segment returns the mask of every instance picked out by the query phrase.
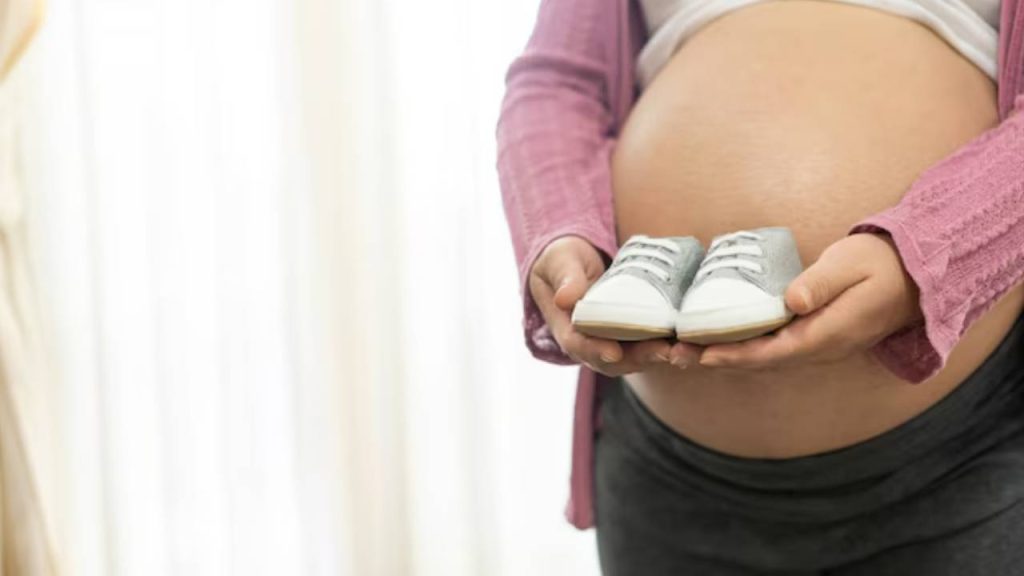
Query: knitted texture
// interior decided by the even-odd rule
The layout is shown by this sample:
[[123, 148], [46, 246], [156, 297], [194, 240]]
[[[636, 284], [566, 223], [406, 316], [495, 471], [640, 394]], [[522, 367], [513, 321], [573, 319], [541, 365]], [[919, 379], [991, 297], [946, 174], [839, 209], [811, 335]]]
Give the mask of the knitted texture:
[[876, 345], [874, 352], [887, 368], [903, 379], [920, 382], [934, 375], [943, 367], [952, 349], [970, 326], [1004, 294], [1024, 279], [1024, 112], [1024, 96], [1017, 97], [1017, 109], [1010, 117], [922, 174], [895, 207], [865, 219], [853, 227], [851, 233], [884, 231], [892, 236], [905, 267], [920, 289], [920, 301], [925, 323], [897, 332]]

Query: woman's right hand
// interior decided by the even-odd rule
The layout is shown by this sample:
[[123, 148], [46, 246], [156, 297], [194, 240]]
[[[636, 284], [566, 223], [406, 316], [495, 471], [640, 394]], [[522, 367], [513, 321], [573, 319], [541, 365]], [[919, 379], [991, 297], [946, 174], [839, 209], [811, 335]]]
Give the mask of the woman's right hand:
[[661, 364], [669, 363], [681, 369], [696, 363], [700, 355], [700, 348], [663, 339], [626, 343], [590, 337], [575, 330], [571, 323], [571, 311], [589, 288], [605, 272], [605, 264], [599, 251], [587, 241], [577, 236], [564, 236], [551, 242], [540, 255], [532, 267], [528, 283], [531, 294], [555, 339], [567, 356], [605, 375], [616, 376], [642, 371]]

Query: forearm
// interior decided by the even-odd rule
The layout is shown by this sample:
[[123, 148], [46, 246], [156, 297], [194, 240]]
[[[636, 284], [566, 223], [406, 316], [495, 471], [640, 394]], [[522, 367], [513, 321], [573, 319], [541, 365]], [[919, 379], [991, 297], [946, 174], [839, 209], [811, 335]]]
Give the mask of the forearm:
[[613, 141], [579, 143], [569, 149], [580, 150], [576, 159], [559, 150], [559, 142], [565, 142], [561, 135], [551, 134], [542, 121], [534, 120], [523, 124], [529, 126], [524, 140], [517, 143], [509, 132], [500, 132], [499, 168], [506, 216], [509, 225], [518, 267], [524, 309], [523, 326], [527, 346], [537, 358], [554, 363], [570, 363], [551, 335], [529, 289], [530, 270], [542, 251], [556, 238], [572, 235], [581, 237], [609, 257], [616, 251], [609, 169]]
[[608, 23], [604, 4], [595, 0], [547, 0], [542, 3], [535, 29], [524, 52], [510, 67], [497, 130], [498, 152], [497, 164], [504, 207], [513, 242], [524, 301], [524, 328], [528, 347], [538, 358], [559, 363], [569, 363], [551, 336], [531, 296], [528, 283], [531, 267], [545, 247], [558, 237], [576, 234], [609, 256], [616, 251], [611, 188], [610, 155], [614, 145], [614, 122], [609, 103], [608, 69], [615, 37], [607, 33]]

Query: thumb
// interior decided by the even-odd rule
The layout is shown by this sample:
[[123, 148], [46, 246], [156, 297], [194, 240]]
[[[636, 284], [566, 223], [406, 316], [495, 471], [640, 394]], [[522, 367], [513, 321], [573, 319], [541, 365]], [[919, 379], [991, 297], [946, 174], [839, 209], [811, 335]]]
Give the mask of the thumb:
[[553, 241], [545, 250], [535, 266], [534, 274], [553, 291], [556, 307], [570, 312], [579, 299], [583, 297], [593, 280], [603, 272], [603, 263], [597, 250], [586, 240], [572, 236], [567, 236]]
[[866, 274], [858, 270], [855, 259], [848, 257], [842, 250], [826, 249], [816, 261], [791, 282], [785, 293], [785, 302], [787, 307], [798, 315], [807, 315], [825, 306], [846, 290], [866, 278]]
[[577, 302], [581, 299], [588, 289], [589, 285], [583, 266], [577, 261], [568, 261], [557, 270], [553, 279], [552, 286], [555, 290], [554, 300], [557, 307], [570, 312]]

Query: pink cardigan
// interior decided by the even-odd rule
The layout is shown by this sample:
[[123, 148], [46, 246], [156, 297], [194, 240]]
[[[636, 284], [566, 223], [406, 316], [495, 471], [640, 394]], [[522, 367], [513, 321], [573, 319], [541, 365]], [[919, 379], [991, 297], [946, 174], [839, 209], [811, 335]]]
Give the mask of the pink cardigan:
[[[524, 326], [527, 345], [536, 358], [559, 364], [570, 363], [550, 334], [527, 288], [528, 272], [541, 250], [556, 237], [580, 235], [609, 256], [617, 251], [610, 174], [610, 153], [637, 94], [633, 63], [647, 36], [636, 0], [542, 0], [535, 28], [524, 53], [511, 64], [497, 132], [500, 183], [519, 268], [524, 306]], [[897, 205], [857, 223], [849, 232], [881, 231], [890, 233], [909, 273], [919, 286], [924, 322], [887, 337], [873, 351], [893, 373], [916, 384], [935, 374], [969, 326], [1024, 277], [1024, 114], [1014, 113], [1024, 108], [1024, 9], [1017, 0], [1002, 0], [998, 63], [998, 106], [1001, 123], [921, 174]], [[580, 370], [576, 400], [568, 520], [580, 530], [593, 526], [593, 442], [598, 384], [604, 378], [584, 368]]]

